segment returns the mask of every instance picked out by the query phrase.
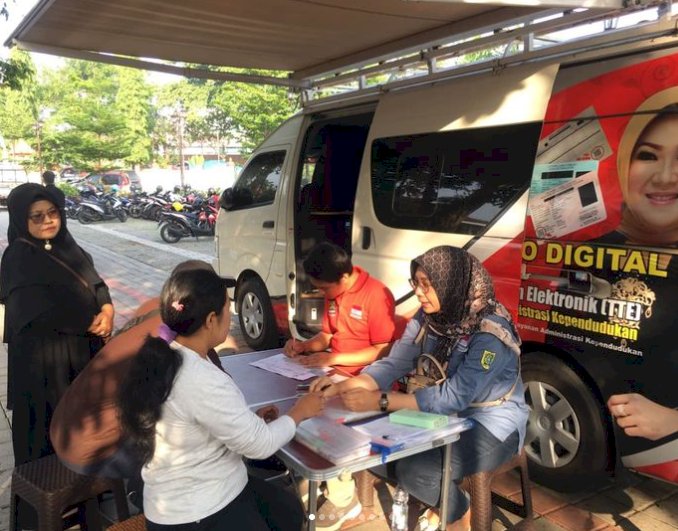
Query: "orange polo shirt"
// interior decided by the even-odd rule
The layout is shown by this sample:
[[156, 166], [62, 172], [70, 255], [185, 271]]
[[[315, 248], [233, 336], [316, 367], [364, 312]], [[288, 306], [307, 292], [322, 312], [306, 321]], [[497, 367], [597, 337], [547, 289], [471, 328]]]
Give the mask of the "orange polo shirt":
[[[326, 299], [322, 327], [323, 332], [331, 334], [330, 351], [338, 353], [348, 353], [362, 350], [376, 344], [393, 342], [396, 328], [395, 321], [395, 300], [389, 289], [380, 281], [372, 277], [360, 267], [354, 265], [354, 272], [358, 272], [359, 276], [353, 286], [335, 299]], [[357, 374], [363, 367], [342, 367], [352, 374]]]

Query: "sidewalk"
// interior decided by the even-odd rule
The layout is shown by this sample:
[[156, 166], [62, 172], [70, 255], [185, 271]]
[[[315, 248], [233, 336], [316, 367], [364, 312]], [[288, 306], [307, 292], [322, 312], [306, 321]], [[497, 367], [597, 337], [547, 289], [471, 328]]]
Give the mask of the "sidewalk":
[[[663, 531], [678, 530], [678, 487], [638, 476], [628, 472], [623, 472], [603, 488], [571, 494], [561, 494], [533, 483], [532, 494], [536, 520], [535, 531], [579, 531], [588, 530]], [[102, 246], [89, 243], [84, 247], [93, 254], [99, 272], [109, 284], [116, 309], [116, 327], [121, 326], [141, 302], [158, 294], [173, 264], [155, 267], [118, 254]], [[14, 462], [11, 441], [11, 414], [6, 408], [7, 370], [6, 345], [0, 345], [0, 531], [9, 529], [10, 478]], [[387, 516], [390, 512], [390, 498], [388, 488], [383, 483], [377, 482], [373, 512], [364, 511], [360, 518], [344, 524], [343, 528], [358, 531], [388, 531]], [[520, 497], [517, 476], [506, 475], [495, 480], [495, 490], [518, 501]], [[249, 350], [243, 340], [235, 317], [231, 325], [231, 335], [224, 348], [232, 352], [244, 352]], [[493, 531], [500, 531], [511, 527], [517, 518], [496, 510]], [[139, 253], [158, 253], [157, 249], [150, 250], [139, 244]], [[177, 263], [192, 256], [182, 256], [175, 250]], [[6, 243], [0, 237], [0, 252]]]

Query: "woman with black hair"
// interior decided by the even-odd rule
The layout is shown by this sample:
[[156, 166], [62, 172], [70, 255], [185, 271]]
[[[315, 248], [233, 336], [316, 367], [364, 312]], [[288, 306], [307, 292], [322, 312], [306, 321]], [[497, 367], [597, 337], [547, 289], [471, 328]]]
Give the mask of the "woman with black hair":
[[144, 510], [149, 530], [182, 530], [264, 529], [299, 530], [303, 524], [303, 511], [296, 496], [248, 475], [242, 457], [257, 459], [267, 458], [292, 439], [298, 423], [321, 412], [323, 401], [320, 393], [311, 393], [299, 399], [287, 414], [267, 423], [249, 409], [241, 392], [233, 380], [207, 359], [208, 351], [226, 340], [230, 324], [229, 303], [227, 292], [228, 282], [209, 270], [192, 270], [176, 273], [163, 286], [160, 304], [162, 321], [177, 336], [169, 343], [160, 338], [148, 337], [132, 363], [126, 380], [121, 387], [118, 399], [122, 426], [145, 462], [142, 472], [144, 482]]

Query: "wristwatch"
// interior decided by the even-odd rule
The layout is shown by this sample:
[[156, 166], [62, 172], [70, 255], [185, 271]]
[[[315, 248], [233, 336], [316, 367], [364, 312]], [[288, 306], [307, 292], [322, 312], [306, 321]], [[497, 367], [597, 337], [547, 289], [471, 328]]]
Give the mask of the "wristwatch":
[[382, 412], [386, 412], [388, 410], [389, 402], [387, 393], [383, 392], [385, 393], [382, 393], [380, 398], [379, 401], [379, 407]]

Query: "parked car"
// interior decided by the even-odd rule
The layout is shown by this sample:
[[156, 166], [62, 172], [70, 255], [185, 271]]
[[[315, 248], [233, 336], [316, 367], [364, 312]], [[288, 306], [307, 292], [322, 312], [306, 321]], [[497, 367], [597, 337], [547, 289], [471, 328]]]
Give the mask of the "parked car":
[[7, 207], [7, 197], [13, 188], [28, 181], [26, 172], [22, 167], [4, 163], [0, 163], [0, 207]]
[[62, 169], [59, 173], [60, 180], [63, 182], [70, 183], [77, 181], [81, 179], [82, 172], [75, 168], [71, 167], [67, 167]]
[[117, 185], [119, 189], [124, 192], [128, 192], [135, 188], [141, 189], [141, 181], [137, 173], [133, 170], [111, 170], [103, 172], [95, 172], [88, 175], [84, 180], [89, 184], [91, 184], [98, 188], [108, 191], [112, 185]]

